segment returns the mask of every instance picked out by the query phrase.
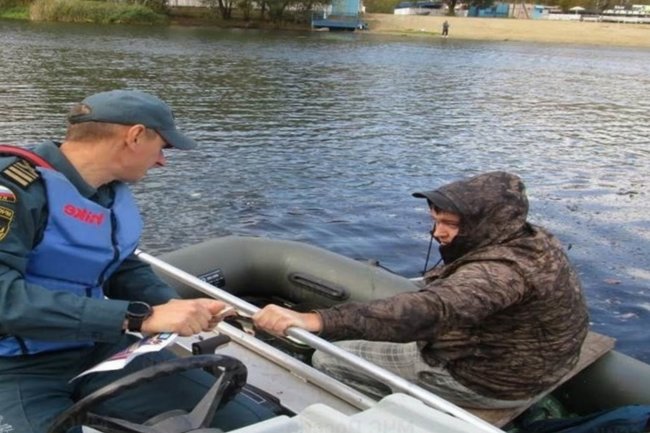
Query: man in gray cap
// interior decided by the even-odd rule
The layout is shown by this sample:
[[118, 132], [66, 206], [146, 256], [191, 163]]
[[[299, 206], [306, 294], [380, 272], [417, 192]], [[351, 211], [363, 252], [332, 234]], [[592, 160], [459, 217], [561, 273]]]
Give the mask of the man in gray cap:
[[[491, 172], [451, 183], [435, 190], [413, 194], [419, 198], [426, 198], [434, 225], [432, 236], [439, 242], [442, 266], [435, 266], [425, 273], [422, 290], [364, 303], [349, 303], [309, 313], [298, 313], [273, 305], [266, 307], [254, 316], [255, 326], [281, 336], [291, 326], [301, 327], [330, 340], [350, 340], [337, 343], [341, 347], [412, 381], [461, 406], [473, 408], [499, 408], [516, 407], [558, 382], [577, 362], [581, 345], [588, 331], [588, 315], [580, 283], [559, 242], [544, 229], [527, 222], [528, 203], [523, 182], [518, 176], [503, 172]], [[384, 385], [331, 356], [317, 351], [312, 358], [313, 365], [377, 398], [392, 391]]]
[[[30, 150], [6, 146], [0, 149], [0, 291], [0, 417], [7, 432], [45, 433], [54, 419], [74, 403], [106, 384], [146, 366], [174, 357], [167, 351], [139, 356], [123, 369], [115, 372], [95, 374], [70, 382], [78, 374], [131, 345], [138, 338], [126, 331], [148, 334], [167, 332], [188, 336], [212, 329], [225, 304], [213, 299], [180, 300], [175, 291], [156, 276], [151, 268], [134, 255], [142, 230], [142, 221], [135, 201], [127, 185], [144, 177], [150, 168], [166, 165], [164, 149], [193, 149], [197, 143], [177, 130], [171, 108], [155, 96], [140, 91], [114, 90], [89, 96], [71, 109], [66, 137], [62, 143], [47, 141]], [[142, 422], [163, 411], [193, 408], [215, 379], [200, 370], [148, 384], [146, 394], [132, 391], [127, 399], [113, 399], [109, 405], [94, 408], [94, 412]], [[231, 429], [272, 415], [257, 408], [253, 401], [237, 397], [226, 405], [215, 418], [215, 426]]]

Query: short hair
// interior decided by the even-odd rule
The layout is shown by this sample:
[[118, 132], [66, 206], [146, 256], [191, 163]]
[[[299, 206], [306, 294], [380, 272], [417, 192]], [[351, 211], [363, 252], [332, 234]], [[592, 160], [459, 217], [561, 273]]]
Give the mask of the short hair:
[[82, 142], [103, 140], [115, 136], [122, 125], [96, 122], [85, 122], [78, 124], [72, 124], [68, 126], [65, 138], [66, 141], [75, 141]]
[[[65, 138], [66, 141], [78, 141], [83, 142], [101, 140], [113, 137], [123, 125], [108, 123], [89, 121], [90, 122], [74, 123], [76, 124], [69, 123], [68, 126]], [[89, 111], [89, 107], [84, 104], [79, 103], [72, 106], [69, 113], [69, 117], [85, 114]]]

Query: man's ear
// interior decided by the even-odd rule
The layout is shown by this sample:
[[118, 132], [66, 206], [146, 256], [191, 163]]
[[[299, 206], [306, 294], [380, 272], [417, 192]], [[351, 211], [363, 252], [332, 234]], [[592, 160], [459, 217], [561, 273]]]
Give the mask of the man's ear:
[[146, 131], [146, 127], [141, 124], [137, 124], [128, 128], [126, 134], [125, 138], [125, 142], [127, 146], [133, 149], [138, 146], [138, 142]]

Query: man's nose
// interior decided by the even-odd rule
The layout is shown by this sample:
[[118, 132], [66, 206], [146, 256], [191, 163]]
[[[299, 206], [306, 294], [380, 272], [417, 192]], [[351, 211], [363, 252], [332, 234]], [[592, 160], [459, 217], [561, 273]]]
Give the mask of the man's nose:
[[166, 165], [166, 158], [164, 154], [163, 150], [161, 150], [158, 157], [156, 161], [156, 166], [162, 167]]

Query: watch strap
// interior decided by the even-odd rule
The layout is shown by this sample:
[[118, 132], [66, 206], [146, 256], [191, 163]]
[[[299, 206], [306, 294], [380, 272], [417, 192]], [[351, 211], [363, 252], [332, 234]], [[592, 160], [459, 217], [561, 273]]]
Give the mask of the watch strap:
[[127, 308], [126, 315], [125, 317], [127, 322], [127, 330], [131, 332], [140, 332], [142, 327], [143, 322], [152, 315], [153, 311], [151, 306], [145, 302], [137, 301], [133, 301], [135, 302], [130, 302]]

